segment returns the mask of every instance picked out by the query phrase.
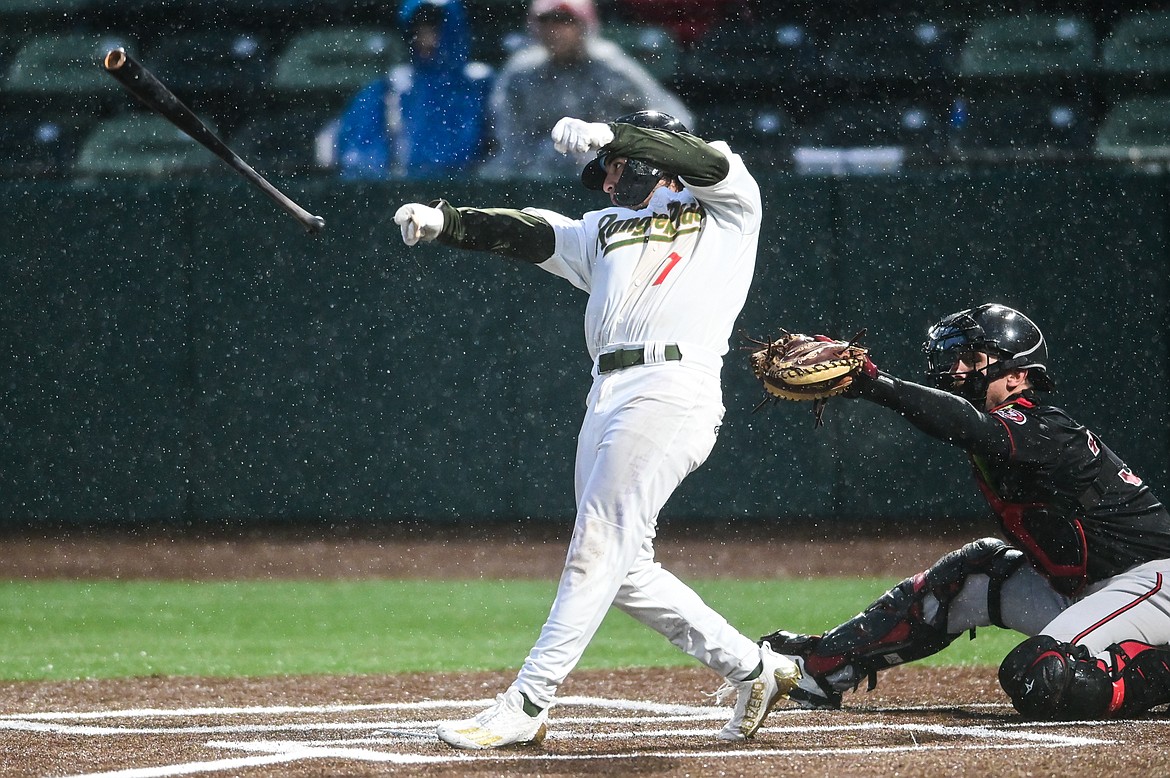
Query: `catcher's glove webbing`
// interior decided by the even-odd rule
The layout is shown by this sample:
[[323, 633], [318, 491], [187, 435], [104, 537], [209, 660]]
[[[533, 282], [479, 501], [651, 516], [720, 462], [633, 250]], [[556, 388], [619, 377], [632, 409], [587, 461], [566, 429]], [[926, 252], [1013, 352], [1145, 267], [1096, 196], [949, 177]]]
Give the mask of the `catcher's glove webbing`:
[[764, 347], [753, 352], [750, 357], [751, 368], [770, 396], [764, 400], [813, 401], [816, 424], [820, 424], [824, 404], [829, 398], [840, 395], [848, 389], [856, 376], [865, 369], [868, 361], [868, 350], [855, 344], [865, 333], [863, 329], [848, 342], [831, 339], [825, 336], [812, 336], [783, 332], [781, 337], [771, 342], [752, 341]]

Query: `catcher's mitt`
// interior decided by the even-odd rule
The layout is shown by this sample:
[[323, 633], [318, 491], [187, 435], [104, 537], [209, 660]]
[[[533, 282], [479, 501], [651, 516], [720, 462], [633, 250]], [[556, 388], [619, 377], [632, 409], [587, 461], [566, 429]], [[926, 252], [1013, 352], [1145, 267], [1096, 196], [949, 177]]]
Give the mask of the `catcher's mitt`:
[[754, 341], [764, 347], [754, 351], [750, 357], [750, 364], [757, 378], [761, 381], [771, 400], [813, 401], [818, 425], [825, 400], [846, 392], [856, 376], [865, 369], [868, 361], [868, 350], [855, 343], [866, 332], [862, 330], [848, 342], [831, 339], [825, 336], [812, 336], [783, 332], [781, 337], [769, 343]]

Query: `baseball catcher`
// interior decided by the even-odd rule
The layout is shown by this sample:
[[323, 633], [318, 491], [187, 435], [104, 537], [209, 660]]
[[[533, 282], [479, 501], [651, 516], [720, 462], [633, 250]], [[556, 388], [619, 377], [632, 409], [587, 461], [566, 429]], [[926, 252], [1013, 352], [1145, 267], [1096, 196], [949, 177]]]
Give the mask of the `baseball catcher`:
[[[779, 630], [761, 639], [777, 652], [794, 658], [804, 674], [789, 698], [806, 708], [840, 708], [843, 693], [867, 679], [871, 689], [880, 670], [940, 652], [962, 633], [989, 626], [1008, 628], [1029, 636], [1004, 658], [999, 670], [1000, 684], [1022, 716], [1044, 720], [1094, 719], [1134, 715], [1170, 701], [1170, 564], [1170, 515], [1138, 474], [1126, 465], [1098, 435], [1042, 399], [1053, 388], [1045, 339], [1035, 324], [1018, 310], [990, 303], [947, 316], [929, 329], [925, 347], [930, 387], [899, 379], [878, 370], [866, 354], [857, 365], [833, 367], [833, 389], [848, 378], [842, 396], [866, 400], [890, 408], [924, 433], [968, 451], [976, 481], [999, 520], [1004, 539], [983, 537], [947, 554], [929, 568], [900, 582], [854, 618], [817, 636]], [[827, 339], [787, 336], [791, 345], [771, 346], [773, 360], [801, 363], [775, 376], [785, 392], [816, 371], [801, 362], [808, 340], [826, 345]]]

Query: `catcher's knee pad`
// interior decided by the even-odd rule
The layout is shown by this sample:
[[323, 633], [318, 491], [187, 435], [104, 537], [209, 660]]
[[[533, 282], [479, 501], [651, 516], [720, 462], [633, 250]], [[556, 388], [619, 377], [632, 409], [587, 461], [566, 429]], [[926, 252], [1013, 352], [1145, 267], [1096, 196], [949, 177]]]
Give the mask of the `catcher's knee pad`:
[[1098, 719], [1115, 712], [1121, 703], [1121, 688], [1116, 685], [1105, 663], [1092, 657], [1085, 647], [1059, 641], [1048, 636], [1040, 635], [1025, 640], [1006, 656], [999, 669], [999, 682], [1019, 713], [1028, 719], [1047, 720]]
[[993, 622], [998, 622], [1000, 587], [1025, 559], [1021, 552], [994, 538], [983, 538], [947, 554], [927, 570], [903, 581], [883, 595], [859, 615], [824, 634], [805, 664], [814, 676], [827, 680], [838, 690], [854, 687], [868, 675], [872, 689], [877, 671], [934, 654], [948, 646], [959, 634], [947, 632], [949, 605], [971, 574], [984, 574], [990, 579], [989, 604]]

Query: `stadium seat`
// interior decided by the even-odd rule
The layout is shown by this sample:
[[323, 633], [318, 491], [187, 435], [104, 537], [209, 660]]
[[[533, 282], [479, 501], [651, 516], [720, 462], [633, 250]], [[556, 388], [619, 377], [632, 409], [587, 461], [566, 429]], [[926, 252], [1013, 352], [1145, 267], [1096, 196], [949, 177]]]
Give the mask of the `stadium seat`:
[[1091, 149], [1094, 135], [1094, 118], [1088, 99], [1084, 97], [1037, 94], [981, 95], [971, 99], [966, 110], [966, 122], [962, 128], [952, 133], [952, 140], [957, 148], [1010, 150], [1019, 152], [1036, 151], [1082, 152]]
[[157, 40], [143, 51], [141, 61], [178, 95], [193, 95], [230, 93], [243, 99], [266, 87], [272, 44], [259, 33], [241, 30], [216, 30], [177, 36], [170, 36]]
[[902, 17], [848, 23], [836, 27], [826, 39], [824, 63], [827, 74], [852, 81], [893, 80], [920, 80], [940, 78], [954, 72], [955, 46], [953, 33], [941, 24], [929, 21], [915, 21]]
[[80, 95], [92, 96], [96, 99], [103, 95], [118, 97], [122, 87], [107, 74], [102, 66], [103, 58], [112, 49], [120, 46], [135, 54], [136, 48], [129, 36], [115, 33], [51, 33], [31, 37], [19, 48], [8, 67], [4, 91], [33, 95], [38, 99], [51, 100], [65, 97], [73, 99]]
[[800, 146], [809, 147], [846, 148], [871, 147], [901, 147], [911, 151], [941, 151], [947, 141], [947, 125], [939, 108], [916, 101], [877, 101], [859, 100], [831, 106], [798, 130]]
[[55, 113], [46, 112], [36, 105], [10, 113], [6, 113], [0, 118], [5, 130], [0, 136], [0, 177], [62, 177], [70, 175], [82, 140], [97, 120], [75, 111]]
[[0, 0], [0, 18], [19, 16], [41, 16], [51, 14], [58, 14], [65, 15], [79, 12], [92, 4], [92, 0], [54, 0], [50, 2], [43, 0]]
[[[151, 176], [158, 177], [178, 173], [208, 170], [214, 165], [229, 170], [217, 157], [162, 117], [152, 113], [133, 113], [123, 116], [104, 119], [98, 123], [83, 141], [74, 168], [74, 176], [80, 178], [103, 176]], [[205, 124], [215, 132], [215, 126], [202, 116]]]
[[713, 105], [700, 112], [702, 123], [698, 130], [703, 137], [726, 141], [732, 149], [743, 157], [750, 170], [761, 174], [790, 168], [794, 138], [791, 118], [781, 109], [768, 105], [753, 105], [739, 102]]
[[332, 135], [324, 135], [327, 125], [334, 116], [332, 112], [311, 108], [294, 108], [260, 113], [247, 119], [232, 137], [231, 145], [241, 157], [258, 170], [267, 173], [300, 174], [324, 169], [329, 166], [332, 156], [332, 149], [320, 149], [318, 143], [332, 142]]
[[1117, 23], [1109, 35], [1102, 44], [1100, 62], [1101, 69], [1104, 73], [1127, 75], [1156, 75], [1170, 73], [1170, 12], [1151, 12], [1130, 16]]
[[16, 52], [22, 44], [22, 39], [10, 32], [6, 32], [0, 31], [0, 73], [6, 74]]
[[289, 97], [312, 95], [316, 99], [332, 99], [335, 104], [341, 103], [370, 81], [388, 72], [391, 67], [408, 59], [408, 49], [400, 34], [396, 30], [371, 27], [313, 29], [297, 34], [277, 56], [272, 78], [272, 86]]
[[681, 48], [670, 32], [663, 28], [651, 25], [614, 23], [606, 24], [602, 31], [602, 37], [611, 40], [636, 59], [658, 80], [668, 82], [674, 78], [679, 69], [681, 58]]
[[745, 26], [741, 23], [721, 25], [711, 30], [686, 56], [686, 73], [689, 79], [714, 82], [715, 87], [720, 84], [745, 85], [804, 80], [819, 75], [821, 66], [820, 55], [817, 43], [803, 26], [795, 24]]
[[1083, 16], [1067, 14], [1025, 14], [987, 20], [975, 26], [959, 54], [958, 71], [960, 75], [974, 77], [1062, 76], [1088, 73], [1095, 67], [1096, 39], [1092, 24]]
[[216, 4], [238, 16], [260, 13], [277, 13], [296, 14], [301, 17], [312, 12], [316, 8], [329, 9], [321, 7], [329, 5], [316, 0], [221, 0]]
[[913, 101], [882, 101], [859, 100], [832, 106], [797, 129], [798, 140], [792, 152], [796, 173], [842, 175], [895, 173], [903, 169], [907, 161], [917, 156], [941, 153], [946, 145], [947, 127], [940, 109], [930, 105]]
[[1170, 159], [1170, 97], [1163, 96], [1155, 97], [1146, 96], [1126, 99], [1113, 106], [1105, 115], [1098, 130], [1094, 146], [1097, 153], [1102, 158], [1116, 160]]

